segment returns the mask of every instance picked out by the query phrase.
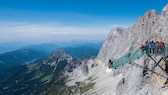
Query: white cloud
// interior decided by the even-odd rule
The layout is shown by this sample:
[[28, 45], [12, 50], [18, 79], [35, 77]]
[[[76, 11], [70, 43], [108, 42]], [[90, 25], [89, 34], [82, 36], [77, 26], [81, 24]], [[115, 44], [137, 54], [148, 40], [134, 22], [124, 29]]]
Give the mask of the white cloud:
[[75, 39], [88, 40], [104, 40], [106, 37], [108, 33], [111, 29], [112, 28], [108, 26], [106, 27], [95, 27], [97, 26], [91, 27], [87, 27], [69, 26], [63, 26], [55, 25], [57, 26], [51, 25], [31, 24], [27, 23], [18, 23], [4, 22], [0, 22], [0, 41], [1, 43], [10, 42], [28, 42], [37, 43], [60, 41], [67, 41]]

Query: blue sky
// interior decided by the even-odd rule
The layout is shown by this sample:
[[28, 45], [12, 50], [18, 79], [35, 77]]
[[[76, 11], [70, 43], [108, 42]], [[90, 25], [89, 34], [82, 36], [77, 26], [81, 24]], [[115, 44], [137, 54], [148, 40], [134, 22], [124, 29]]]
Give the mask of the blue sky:
[[120, 26], [127, 27], [130, 25], [135, 23], [137, 18], [143, 15], [147, 11], [154, 9], [161, 13], [162, 8], [167, 4], [167, 0], [160, 0], [162, 1], [156, 0], [0, 0], [0, 43], [11, 42], [19, 42], [19, 41], [27, 43], [39, 43], [59, 41], [69, 41], [75, 39], [100, 41], [105, 39], [108, 33], [113, 27]]

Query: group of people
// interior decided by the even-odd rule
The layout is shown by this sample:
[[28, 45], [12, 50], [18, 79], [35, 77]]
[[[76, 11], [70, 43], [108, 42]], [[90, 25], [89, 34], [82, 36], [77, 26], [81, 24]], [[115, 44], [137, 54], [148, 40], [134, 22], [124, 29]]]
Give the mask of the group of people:
[[155, 54], [164, 53], [165, 43], [162, 41], [158, 42], [160, 41], [153, 42], [155, 41], [149, 41], [151, 42], [146, 41], [144, 45], [142, 43], [140, 47], [140, 49], [141, 47], [143, 54], [145, 50], [147, 54], [151, 53], [149, 54]]

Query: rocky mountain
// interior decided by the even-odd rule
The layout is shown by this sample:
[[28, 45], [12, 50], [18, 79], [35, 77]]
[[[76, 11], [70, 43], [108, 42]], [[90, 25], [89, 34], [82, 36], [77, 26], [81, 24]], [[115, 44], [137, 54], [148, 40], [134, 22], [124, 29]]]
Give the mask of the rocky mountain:
[[163, 28], [167, 28], [166, 24], [164, 24], [164, 26], [161, 25], [161, 23], [166, 23], [166, 21], [159, 21], [163, 19], [167, 19], [161, 15], [161, 16], [154, 10], [152, 10], [145, 13], [144, 16], [140, 17], [135, 24], [126, 29], [120, 28], [113, 29], [108, 35], [107, 39], [104, 43], [101, 50], [100, 51], [98, 55], [99, 58], [102, 58], [103, 62], [108, 63], [108, 60], [111, 58], [117, 58], [137, 48], [140, 44], [144, 43], [149, 40], [158, 41], [167, 41], [166, 37], [163, 37], [163, 32], [164, 32], [168, 31]]
[[12, 67], [4, 68], [0, 69], [0, 95], [44, 95], [70, 95], [72, 92], [69, 87], [68, 88], [65, 84], [67, 80], [67, 78], [71, 72], [81, 64], [81, 60], [74, 58], [71, 56], [67, 54], [62, 50], [58, 50], [52, 54], [47, 58], [42, 61], [35, 64], [23, 65]]
[[[76, 58], [74, 58], [68, 54], [67, 54], [62, 50], [58, 50], [52, 54], [48, 58], [43, 61], [43, 64], [47, 64], [53, 66], [54, 67], [53, 72], [55, 72], [55, 70], [59, 67], [60, 67], [60, 71], [61, 70], [69, 72], [72, 72], [73, 70], [74, 69], [78, 67], [81, 63], [81, 60], [80, 60]], [[61, 64], [59, 63], [66, 60], [68, 62], [64, 62], [69, 64]]]
[[[167, 84], [164, 84], [166, 80], [166, 78], [164, 78], [152, 72], [156, 72], [168, 78], [165, 66], [166, 63], [164, 61], [160, 61], [160, 65], [158, 65], [154, 70], [153, 68], [162, 56], [156, 55], [152, 55], [153, 59], [146, 55], [141, 57], [141, 58], [135, 60], [134, 62], [141, 66], [146, 67], [151, 71], [144, 74], [144, 72], [146, 72], [144, 68], [142, 68], [135, 66], [131, 64], [128, 64], [116, 69], [112, 68], [108, 69], [108, 63], [109, 59], [116, 59], [121, 57], [130, 52], [139, 48], [139, 46], [147, 41], [164, 41], [167, 45], [168, 43], [168, 5], [166, 5], [163, 9], [161, 15], [156, 11], [155, 10], [151, 10], [147, 12], [136, 21], [136, 23], [128, 28], [123, 28], [119, 27], [112, 30], [108, 35], [106, 40], [101, 48], [97, 57], [98, 58], [86, 60], [86, 63], [88, 67], [88, 72], [89, 72], [85, 78], [81, 77], [79, 77], [80, 73], [81, 69], [75, 69], [77, 70], [73, 75], [73, 81], [68, 82], [67, 85], [70, 86], [75, 84], [75, 82], [84, 82], [90, 84], [90, 83], [94, 83], [93, 87], [89, 89], [89, 90], [81, 94], [88, 95], [167, 95], [168, 91], [168, 89]], [[89, 82], [85, 80], [88, 78], [90, 77], [94, 80], [89, 81]], [[156, 63], [152, 60], [155, 59]]]

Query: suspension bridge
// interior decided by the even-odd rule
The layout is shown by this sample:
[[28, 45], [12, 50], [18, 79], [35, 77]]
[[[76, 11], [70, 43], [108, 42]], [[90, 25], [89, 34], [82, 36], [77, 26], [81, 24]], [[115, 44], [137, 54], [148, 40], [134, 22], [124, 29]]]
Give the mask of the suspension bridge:
[[[117, 59], [110, 59], [109, 62], [109, 68], [112, 68], [117, 69], [123, 67], [125, 65], [130, 64], [137, 67], [142, 69], [153, 73], [166, 79], [166, 83], [168, 83], [168, 76], [163, 75], [158, 73], [155, 71], [154, 71], [157, 66], [163, 71], [167, 74], [168, 74], [168, 59], [167, 61], [168, 55], [168, 45], [165, 45], [164, 49], [162, 51], [153, 53], [148, 53], [150, 52], [146, 50], [146, 52], [143, 52], [143, 50], [139, 48], [134, 50], [133, 51], [128, 53], [121, 57]], [[147, 57], [149, 57], [152, 61], [153, 59], [154, 65], [152, 68], [152, 69], [147, 68], [141, 65], [140, 65], [134, 61], [144, 56], [147, 55]], [[158, 62], [157, 60], [156, 60], [152, 57], [155, 56], [161, 56], [161, 57]], [[165, 68], [163, 68], [160, 64], [160, 62], [163, 60], [165, 63]]]

